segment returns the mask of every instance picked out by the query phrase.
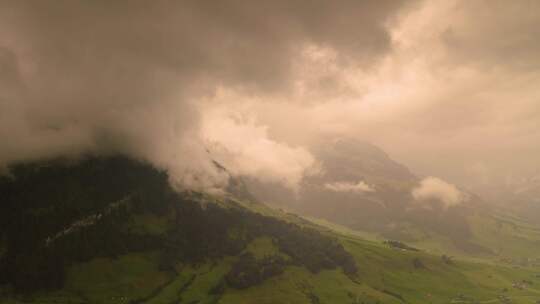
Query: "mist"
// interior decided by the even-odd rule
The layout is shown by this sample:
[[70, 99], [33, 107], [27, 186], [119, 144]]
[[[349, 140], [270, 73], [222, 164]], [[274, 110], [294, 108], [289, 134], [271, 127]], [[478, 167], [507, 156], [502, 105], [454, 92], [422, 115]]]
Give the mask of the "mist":
[[[401, 2], [369, 2], [341, 1], [331, 4], [322, 1], [290, 3], [283, 1], [262, 5], [249, 4], [233, 1], [217, 5], [207, 1], [151, 2], [66, 1], [51, 3], [3, 1], [1, 7], [0, 75], [2, 92], [0, 96], [1, 130], [0, 139], [3, 144], [0, 154], [0, 164], [62, 156], [77, 156], [82, 154], [123, 153], [148, 161], [170, 173], [173, 182], [184, 187], [222, 187], [226, 179], [212, 164], [201, 125], [204, 100], [213, 99], [222, 88], [247, 95], [269, 97], [288, 96], [302, 67], [294, 67], [308, 45], [327, 45], [339, 50], [343, 61], [369, 69], [390, 47], [390, 37], [384, 24], [402, 8]], [[265, 132], [257, 131], [258, 126], [249, 124], [230, 131], [241, 132], [252, 126], [262, 139], [247, 138], [245, 143], [228, 152], [235, 161], [227, 162], [233, 171], [279, 180], [293, 187], [313, 162], [306, 149], [264, 138]], [[248, 161], [255, 162], [257, 168], [251, 169], [242, 164]], [[264, 145], [262, 152], [252, 147], [252, 143]], [[280, 173], [278, 166], [294, 167]]]
[[[140, 159], [168, 172], [172, 183], [180, 188], [216, 190], [224, 187], [229, 177], [213, 165], [215, 159], [234, 174], [280, 184], [295, 191], [306, 177], [315, 176], [325, 170], [312, 151], [330, 138], [350, 137], [374, 143], [417, 174], [439, 177], [453, 185], [487, 194], [500, 184], [537, 175], [540, 150], [539, 110], [540, 81], [539, 3], [535, 1], [375, 1], [277, 1], [257, 3], [228, 0], [218, 4], [208, 1], [151, 2], [63, 1], [52, 3], [24, 1], [1, 1], [0, 12], [0, 165], [51, 158], [121, 153]], [[368, 184], [331, 184], [333, 191], [373, 191]], [[447, 199], [443, 189], [439, 193], [444, 204], [455, 204], [459, 199]]]
[[325, 188], [326, 188], [332, 191], [339, 192], [374, 192], [375, 190], [374, 188], [363, 181], [356, 182], [358, 183], [343, 182], [327, 183], [325, 184]]

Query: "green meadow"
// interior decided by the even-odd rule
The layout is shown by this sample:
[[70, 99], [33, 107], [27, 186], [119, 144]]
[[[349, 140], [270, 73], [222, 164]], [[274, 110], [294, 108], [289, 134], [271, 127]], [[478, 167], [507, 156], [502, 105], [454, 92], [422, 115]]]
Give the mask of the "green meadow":
[[[536, 304], [540, 299], [540, 268], [533, 266], [522, 266], [490, 260], [455, 258], [449, 262], [442, 259], [440, 255], [426, 251], [414, 251], [392, 248], [373, 238], [364, 238], [362, 234], [335, 225], [319, 226], [282, 212], [283, 219], [299, 224], [314, 227], [337, 239], [354, 258], [359, 272], [354, 275], [346, 275], [340, 268], [313, 273], [302, 267], [294, 265], [287, 266], [284, 272], [268, 279], [258, 285], [243, 289], [230, 288], [224, 282], [225, 276], [239, 256], [233, 256], [217, 259], [209, 259], [199, 264], [177, 265], [173, 271], [160, 271], [158, 256], [151, 252], [140, 254], [129, 254], [113, 258], [98, 258], [71, 266], [68, 271], [65, 287], [58, 291], [20, 296], [6, 296], [0, 303], [94, 303], [98, 304], [121, 303], [161, 304], [176, 303], [215, 303], [230, 304], [255, 303], [259, 304], [270, 303], [312, 304], [319, 303], [511, 303]], [[244, 250], [259, 259], [269, 256], [279, 255], [287, 259], [287, 255], [279, 250], [270, 237], [261, 237], [252, 240]], [[141, 216], [137, 218], [137, 227], [142, 227], [152, 233], [158, 233], [163, 225], [159, 219]], [[258, 206], [256, 212], [272, 213], [276, 216], [280, 213]], [[530, 232], [524, 228], [520, 228], [525, 234]]]

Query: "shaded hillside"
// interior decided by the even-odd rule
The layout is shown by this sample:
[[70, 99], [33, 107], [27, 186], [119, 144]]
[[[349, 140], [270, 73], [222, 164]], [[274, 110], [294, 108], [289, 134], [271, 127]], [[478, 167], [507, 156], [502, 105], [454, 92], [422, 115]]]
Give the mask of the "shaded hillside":
[[[273, 244], [287, 255], [288, 259], [270, 259], [264, 264], [248, 265], [253, 276], [235, 280], [235, 276], [243, 274], [244, 264], [238, 264], [228, 276], [229, 285], [236, 287], [246, 287], [260, 283], [269, 277], [281, 273], [283, 268], [288, 265], [302, 266], [315, 273], [325, 269], [342, 268], [344, 272], [353, 275], [356, 271], [356, 266], [350, 255], [334, 240], [315, 231], [271, 217], [252, 212], [226, 197], [221, 204], [216, 203], [217, 198], [211, 198], [199, 193], [176, 193], [168, 184], [166, 174], [147, 165], [123, 157], [89, 158], [70, 164], [60, 160], [36, 164], [24, 164], [13, 167], [9, 177], [3, 177], [0, 186], [2, 214], [2, 230], [3, 249], [0, 258], [0, 284], [8, 284], [18, 292], [24, 293], [44, 289], [62, 289], [66, 280], [66, 270], [75, 265], [98, 258], [115, 258], [126, 254], [155, 252], [159, 263], [159, 271], [174, 272], [178, 263], [196, 264], [241, 254], [249, 243], [256, 238], [265, 236], [271, 238]], [[273, 269], [265, 272], [258, 273], [260, 268]]]

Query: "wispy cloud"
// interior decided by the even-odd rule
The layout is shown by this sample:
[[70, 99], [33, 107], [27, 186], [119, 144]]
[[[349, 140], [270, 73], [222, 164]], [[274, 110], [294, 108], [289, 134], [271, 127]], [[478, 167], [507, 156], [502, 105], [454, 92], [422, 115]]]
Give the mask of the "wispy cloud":
[[367, 184], [367, 183], [363, 181], [359, 181], [357, 182], [341, 182], [327, 183], [323, 186], [327, 189], [336, 192], [353, 192], [360, 193], [371, 192], [375, 192], [375, 188], [374, 187]]
[[446, 208], [458, 205], [462, 203], [466, 200], [466, 195], [459, 190], [456, 186], [446, 182], [438, 178], [434, 177], [428, 177], [423, 179], [420, 183], [420, 185], [414, 188], [411, 193], [415, 200], [420, 203], [437, 201], [443, 204], [445, 208]]

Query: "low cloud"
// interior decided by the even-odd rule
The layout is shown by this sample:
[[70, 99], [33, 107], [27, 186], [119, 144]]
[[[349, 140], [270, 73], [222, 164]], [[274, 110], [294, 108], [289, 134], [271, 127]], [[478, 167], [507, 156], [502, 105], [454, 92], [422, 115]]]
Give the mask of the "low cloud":
[[[52, 158], [120, 153], [146, 161], [168, 172], [172, 183], [180, 188], [197, 189], [221, 188], [227, 181], [227, 175], [216, 168], [208, 151], [207, 139], [199, 136], [211, 127], [201, 130], [203, 111], [200, 106], [201, 99], [213, 96], [220, 86], [268, 99], [279, 96], [287, 99], [299, 87], [308, 92], [326, 92], [335, 88], [334, 84], [320, 89], [320, 83], [338, 83], [335, 70], [328, 72], [329, 76], [298, 79], [313, 74], [305, 70], [303, 58], [318, 55], [304, 51], [308, 45], [317, 49], [329, 49], [341, 63], [370, 69], [391, 50], [392, 44], [387, 23], [405, 7], [405, 1], [282, 1], [255, 2], [247, 1], [140, 1], [111, 3], [107, 1], [72, 1], [55, 3], [12, 1], [0, 1], [0, 168], [14, 163]], [[218, 119], [215, 126], [226, 127], [231, 133], [209, 132], [210, 140], [221, 147], [220, 153], [229, 170], [263, 179], [278, 180], [294, 188], [314, 161], [312, 156], [297, 144], [284, 144], [268, 136], [265, 125]]]
[[430, 202], [437, 201], [443, 203], [444, 207], [447, 208], [453, 206], [458, 205], [465, 201], [466, 197], [456, 186], [446, 182], [438, 178], [434, 177], [428, 177], [423, 179], [420, 183], [420, 185], [412, 190], [412, 195], [417, 202]]
[[[476, 190], [488, 179], [491, 184], [508, 176], [528, 176], [536, 173], [540, 146], [539, 118], [540, 44], [536, 27], [540, 19], [539, 1], [405, 1], [368, 0], [310, 1], [185, 1], [70, 1], [54, 2], [6, 0], [0, 3], [0, 167], [19, 162], [55, 157], [107, 153], [121, 153], [145, 160], [169, 172], [174, 183], [188, 187], [218, 187], [226, 181], [207, 152], [207, 139], [200, 136], [208, 106], [201, 107], [201, 100], [213, 99], [220, 87], [237, 92], [240, 98], [249, 100], [257, 122], [238, 125], [264, 137], [257, 141], [250, 139], [226, 158], [241, 166], [229, 170], [259, 175], [293, 185], [308, 172], [313, 161], [308, 152], [321, 136], [352, 136], [376, 144], [417, 173], [436, 175]], [[462, 170], [479, 162], [485, 164], [485, 172]], [[265, 165], [256, 166], [251, 162], [275, 154]], [[227, 108], [237, 110], [237, 97], [226, 100]], [[264, 149], [267, 153], [247, 152], [248, 148]], [[268, 169], [276, 164], [289, 167]], [[277, 164], [273, 157], [286, 158]]]
[[211, 155], [226, 167], [234, 174], [248, 176], [264, 182], [272, 182], [279, 183], [293, 190], [297, 190], [300, 182], [304, 176], [317, 172], [317, 167], [314, 156], [304, 148], [290, 146], [284, 143], [277, 142], [269, 137], [266, 126], [258, 124], [254, 116], [244, 115], [217, 107], [213, 109], [209, 109], [203, 118], [202, 129], [202, 135], [207, 142]]
[[374, 188], [363, 181], [359, 181], [355, 183], [353, 182], [341, 182], [327, 183], [323, 186], [327, 189], [336, 192], [354, 192], [359, 193], [370, 192], [374, 192], [375, 190]]

